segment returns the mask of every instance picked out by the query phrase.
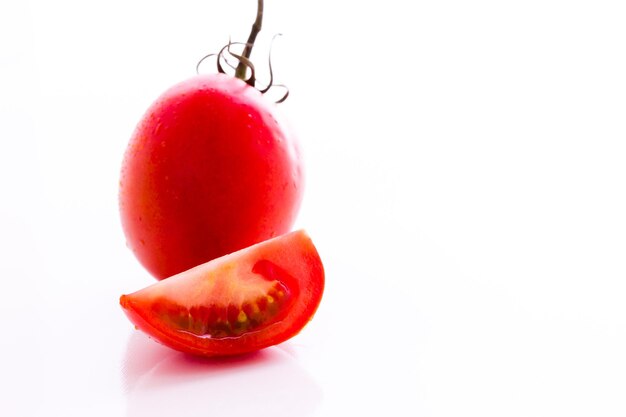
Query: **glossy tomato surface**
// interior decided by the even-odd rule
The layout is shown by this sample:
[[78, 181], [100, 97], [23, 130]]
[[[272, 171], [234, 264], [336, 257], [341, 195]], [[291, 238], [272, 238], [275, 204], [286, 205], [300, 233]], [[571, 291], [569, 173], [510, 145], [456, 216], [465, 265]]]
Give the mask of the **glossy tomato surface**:
[[256, 90], [240, 80], [224, 74], [196, 76], [173, 87], [154, 102], [138, 125], [127, 148], [122, 167], [119, 198], [122, 224], [128, 245], [147, 270], [158, 279], [166, 278], [212, 259], [288, 232], [295, 221], [303, 194], [303, 170], [297, 142], [278, 112], [275, 104], [268, 101]]
[[324, 269], [317, 251], [308, 235], [300, 230], [252, 246], [234, 253], [213, 260], [131, 294], [122, 296], [120, 302], [129, 319], [140, 329], [156, 340], [179, 351], [202, 356], [220, 356], [247, 353], [283, 342], [296, 334], [309, 322], [321, 301], [324, 285]]

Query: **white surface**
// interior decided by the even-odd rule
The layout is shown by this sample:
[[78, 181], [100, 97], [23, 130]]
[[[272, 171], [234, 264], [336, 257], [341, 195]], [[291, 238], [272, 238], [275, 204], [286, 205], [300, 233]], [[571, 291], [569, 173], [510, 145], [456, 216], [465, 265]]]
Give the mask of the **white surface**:
[[255, 1], [101, 2], [32, 0], [0, 3], [0, 275], [3, 296], [0, 305], [0, 415], [7, 416], [327, 416], [350, 415], [427, 416], [626, 416], [626, 163], [626, 9], [622, 1], [563, 1], [313, 2], [267, 1], [265, 27], [256, 50], [260, 62], [272, 33], [285, 33], [275, 46], [275, 74], [291, 87], [292, 97], [282, 106], [301, 133], [308, 169], [308, 188], [298, 225], [310, 230], [327, 268], [327, 291], [318, 315], [298, 337], [248, 358], [223, 361], [196, 361], [151, 342], [133, 330], [118, 305], [118, 296], [154, 282], [125, 247], [117, 213], [117, 178], [122, 155], [132, 129], [150, 102], [168, 86], [193, 74], [196, 61], [229, 38], [244, 40], [253, 17]]

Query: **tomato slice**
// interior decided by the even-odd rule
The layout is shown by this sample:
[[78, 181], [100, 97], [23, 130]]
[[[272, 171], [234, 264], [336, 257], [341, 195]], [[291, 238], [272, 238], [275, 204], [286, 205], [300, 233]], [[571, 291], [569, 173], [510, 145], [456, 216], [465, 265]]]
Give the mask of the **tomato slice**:
[[151, 285], [134, 293], [121, 296], [120, 303], [126, 314], [136, 327], [163, 344], [180, 351], [201, 356], [221, 356], [247, 353], [280, 343], [294, 336], [310, 321], [321, 301], [324, 285], [324, 269], [316, 248], [305, 231], [300, 230], [265, 241], [198, 266]]

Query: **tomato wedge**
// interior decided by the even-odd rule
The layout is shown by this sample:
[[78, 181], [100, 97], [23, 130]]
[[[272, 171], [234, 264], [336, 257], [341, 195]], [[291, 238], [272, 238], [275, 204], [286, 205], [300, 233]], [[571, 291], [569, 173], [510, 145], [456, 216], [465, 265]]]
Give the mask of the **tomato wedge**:
[[126, 314], [136, 327], [163, 344], [180, 351], [200, 356], [223, 356], [247, 353], [280, 343], [296, 335], [311, 319], [320, 303], [324, 287], [324, 269], [316, 248], [305, 231], [300, 230], [265, 241], [198, 266], [151, 285], [134, 293], [121, 296], [120, 303]]

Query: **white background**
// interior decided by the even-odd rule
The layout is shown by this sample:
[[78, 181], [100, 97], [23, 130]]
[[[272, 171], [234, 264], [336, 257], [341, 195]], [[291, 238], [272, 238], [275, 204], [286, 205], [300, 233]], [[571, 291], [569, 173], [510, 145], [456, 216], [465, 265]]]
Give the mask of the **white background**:
[[292, 97], [281, 106], [300, 133], [308, 171], [307, 191], [297, 226], [308, 229], [327, 267], [327, 290], [317, 316], [298, 337], [250, 357], [220, 361], [199, 361], [160, 346], [135, 331], [118, 306], [118, 297], [154, 282], [125, 246], [117, 211], [117, 184], [122, 155], [133, 128], [151, 101], [169, 86], [194, 74], [197, 60], [232, 39], [245, 41], [257, 5], [253, 0], [107, 1], [1, 1], [0, 13], [0, 416], [329, 416], [352, 415], [421, 416], [626, 416], [626, 6], [620, 0], [438, 1], [266, 1], [266, 19], [254, 56], [262, 64], [273, 33], [285, 34], [274, 45], [274, 67], [277, 78], [291, 87]]

